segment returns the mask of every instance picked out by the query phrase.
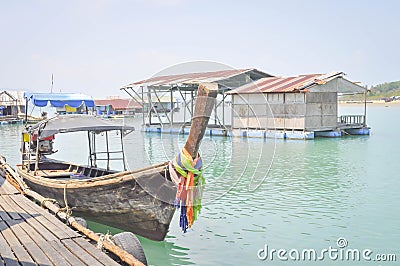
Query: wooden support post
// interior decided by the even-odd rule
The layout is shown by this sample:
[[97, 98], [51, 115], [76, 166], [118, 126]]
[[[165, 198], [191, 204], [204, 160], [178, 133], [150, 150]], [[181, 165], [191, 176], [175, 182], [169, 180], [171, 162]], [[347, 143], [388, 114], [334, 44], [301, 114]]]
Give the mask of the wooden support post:
[[196, 158], [199, 150], [200, 145], [206, 129], [211, 113], [215, 104], [215, 101], [218, 91], [217, 89], [211, 89], [207, 87], [212, 87], [219, 86], [216, 84], [199, 84], [196, 102], [195, 110], [193, 114], [189, 135], [184, 148], [191, 154], [192, 158]]
[[367, 94], [368, 90], [366, 86], [364, 94], [364, 119], [363, 126], [366, 127], [367, 125], [366, 121], [367, 113]]
[[28, 118], [28, 100], [29, 102], [28, 98], [26, 98], [25, 109], [25, 115], [24, 124], [27, 124]]
[[173, 125], [173, 122], [174, 118], [173, 111], [174, 107], [173, 104], [174, 106], [173, 99], [173, 90], [171, 86], [170, 97], [170, 112], [171, 118], [170, 125], [172, 129]]

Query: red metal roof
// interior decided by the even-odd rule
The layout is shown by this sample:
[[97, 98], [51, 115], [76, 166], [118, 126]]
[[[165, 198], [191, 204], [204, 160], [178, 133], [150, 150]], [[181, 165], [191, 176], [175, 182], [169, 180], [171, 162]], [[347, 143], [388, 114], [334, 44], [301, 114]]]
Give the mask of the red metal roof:
[[139, 104], [133, 100], [129, 99], [96, 99], [98, 100], [94, 100], [96, 106], [102, 106], [111, 105], [114, 109], [115, 110], [123, 110], [130, 109], [141, 108], [140, 104]]
[[125, 87], [146, 86], [173, 85], [178, 84], [195, 84], [201, 82], [214, 82], [230, 78], [240, 74], [251, 72], [257, 73], [263, 77], [272, 75], [256, 70], [258, 69], [235, 69], [233, 70], [225, 70], [209, 72], [194, 73], [190, 73], [173, 75], [161, 76], [157, 76], [130, 84]]
[[268, 93], [291, 92], [296, 92], [308, 87], [318, 84], [324, 83], [332, 79], [343, 75], [343, 72], [334, 72], [336, 73], [324, 74], [313, 74], [301, 75], [293, 77], [271, 77], [263, 78], [242, 86], [226, 93], [230, 94], [261, 93]]

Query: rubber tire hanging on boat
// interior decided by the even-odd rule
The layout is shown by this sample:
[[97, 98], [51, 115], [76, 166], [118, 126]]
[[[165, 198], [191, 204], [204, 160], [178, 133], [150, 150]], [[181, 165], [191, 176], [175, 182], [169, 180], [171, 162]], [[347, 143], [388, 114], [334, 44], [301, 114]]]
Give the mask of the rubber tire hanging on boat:
[[147, 265], [147, 260], [144, 251], [140, 242], [136, 235], [131, 232], [123, 232], [118, 234], [117, 234], [112, 237], [112, 240], [116, 245], [124, 250], [133, 256], [141, 262], [146, 265]]
[[85, 219], [81, 217], [74, 217], [75, 221], [79, 224], [85, 228], [87, 228], [87, 223]]

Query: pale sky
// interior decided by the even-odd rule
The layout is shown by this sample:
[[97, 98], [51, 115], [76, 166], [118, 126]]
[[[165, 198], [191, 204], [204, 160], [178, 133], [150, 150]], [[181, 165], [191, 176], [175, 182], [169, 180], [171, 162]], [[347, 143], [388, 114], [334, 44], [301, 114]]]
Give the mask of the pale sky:
[[110, 95], [123, 95], [118, 88], [136, 81], [150, 77], [166, 68], [180, 63], [200, 60], [217, 62], [235, 68], [255, 68], [268, 73], [280, 76], [341, 71], [347, 73], [350, 80], [359, 81], [368, 86], [400, 79], [400, 1], [365, 1], [361, 0], [331, 1], [292, 1], [156, 0], [139, 0], [121, 1], [96, 0], [56, 1], [52, 0], [22, 1], [12, 1], [0, 0], [0, 7], [0, 89], [25, 90], [49, 93], [51, 85], [51, 75], [54, 74], [54, 91], [86, 93], [95, 97]]

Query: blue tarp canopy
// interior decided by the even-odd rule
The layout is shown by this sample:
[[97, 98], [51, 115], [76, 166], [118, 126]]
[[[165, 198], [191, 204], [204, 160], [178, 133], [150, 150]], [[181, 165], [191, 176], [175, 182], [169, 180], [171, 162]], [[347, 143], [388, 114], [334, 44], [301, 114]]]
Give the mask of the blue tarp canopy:
[[84, 103], [86, 107], [94, 107], [94, 101], [92, 97], [87, 95], [75, 93], [30, 93], [24, 92], [24, 98], [31, 102], [36, 106], [41, 107], [46, 107], [50, 101], [51, 106], [56, 107], [63, 107], [67, 105], [74, 108], [80, 107]]

